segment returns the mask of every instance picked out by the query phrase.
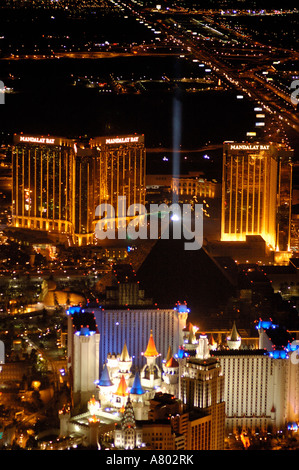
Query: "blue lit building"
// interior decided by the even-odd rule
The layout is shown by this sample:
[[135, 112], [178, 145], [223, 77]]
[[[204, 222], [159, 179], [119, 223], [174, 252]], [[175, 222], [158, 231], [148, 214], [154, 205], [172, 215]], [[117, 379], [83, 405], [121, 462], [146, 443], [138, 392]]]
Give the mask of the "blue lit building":
[[106, 309], [101, 307], [81, 306], [73, 306], [68, 309], [68, 369], [72, 379], [74, 396], [81, 402], [89, 398], [95, 391], [95, 384], [99, 381], [105, 361], [110, 354], [120, 354], [125, 343], [132, 358], [132, 371], [141, 370], [145, 364], [143, 353], [146, 349], [151, 332], [153, 332], [157, 349], [160, 355], [157, 361], [166, 358], [169, 346], [175, 352], [183, 342], [183, 331], [185, 327], [189, 312], [186, 304], [177, 303], [173, 309], [130, 308]]
[[146, 348], [151, 331], [152, 329], [157, 349], [164, 359], [167, 355], [169, 345], [173, 351], [177, 351], [183, 342], [183, 330], [185, 327], [189, 311], [186, 305], [178, 303], [174, 308], [167, 309], [151, 308], [123, 308], [107, 309], [99, 307], [71, 307], [68, 312], [73, 318], [76, 328], [80, 327], [83, 321], [89, 323], [89, 327], [97, 328], [101, 336], [99, 347], [99, 363], [101, 368], [109, 353], [121, 353], [124, 343], [126, 343], [133, 360], [133, 368], [141, 369], [145, 362], [142, 355]]

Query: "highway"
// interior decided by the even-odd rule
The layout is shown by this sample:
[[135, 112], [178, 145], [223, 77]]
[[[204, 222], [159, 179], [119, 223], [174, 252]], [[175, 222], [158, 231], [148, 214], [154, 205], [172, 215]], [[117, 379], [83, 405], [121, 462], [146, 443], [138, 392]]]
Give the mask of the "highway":
[[[254, 98], [269, 109], [272, 113], [277, 115], [277, 120], [282, 118], [289, 125], [299, 132], [299, 118], [294, 109], [289, 109], [286, 107], [282, 107], [280, 98], [282, 97], [281, 92], [278, 92], [274, 87], [270, 89], [266, 82], [263, 83], [261, 79], [259, 81], [261, 87], [257, 86], [257, 81], [250, 83], [247, 79], [247, 77], [234, 71], [226, 65], [224, 64], [201, 44], [194, 44], [194, 40], [184, 36], [180, 39], [184, 41], [185, 45], [195, 58], [208, 64], [224, 80], [229, 82], [235, 88], [237, 92], [241, 92], [252, 98]], [[251, 77], [257, 80], [258, 77], [252, 73]], [[283, 99], [285, 99], [286, 95], [283, 95]]]
[[[245, 94], [252, 99], [254, 99], [271, 113], [279, 125], [284, 124], [290, 126], [299, 133], [299, 118], [294, 107], [290, 106], [291, 100], [291, 95], [288, 101], [286, 95], [258, 77], [254, 73], [255, 69], [250, 70], [247, 74], [243, 74], [239, 71], [228, 65], [220, 59], [215, 46], [210, 46], [209, 41], [207, 41], [198, 34], [195, 39], [190, 32], [182, 27], [178, 28], [176, 22], [165, 21], [172, 15], [166, 15], [157, 22], [150, 11], [138, 11], [136, 5], [129, 1], [121, 1], [120, 4], [132, 14], [156, 28], [160, 28], [164, 36], [177, 47], [182, 46], [187, 54], [191, 54], [193, 58], [198, 60], [206, 64], [223, 80], [236, 90], [237, 93]], [[271, 48], [255, 41], [249, 37], [235, 31], [227, 26], [226, 29], [231, 35], [248, 45], [264, 47], [264, 55], [257, 64], [256, 69], [259, 70], [263, 63], [268, 63], [273, 51], [273, 58], [277, 59], [277, 55], [281, 54], [281, 61], [284, 61], [288, 58], [298, 59], [298, 53], [277, 48], [271, 52]], [[285, 102], [285, 106], [282, 104], [282, 98]]]
[[181, 54], [181, 50], [176, 49], [171, 51], [161, 51], [157, 47], [154, 49], [151, 44], [151, 49], [148, 44], [148, 47], [142, 46], [132, 46], [131, 50], [117, 51], [101, 51], [97, 52], [93, 51], [73, 52], [55, 52], [55, 51], [50, 54], [26, 54], [22, 55], [12, 54], [11, 55], [2, 57], [1, 60], [28, 60], [38, 60], [61, 59], [90, 59], [88, 60], [96, 59], [126, 57], [131, 57], [137, 54], [140, 56], [152, 56], [163, 57], [172, 55], [176, 56]]

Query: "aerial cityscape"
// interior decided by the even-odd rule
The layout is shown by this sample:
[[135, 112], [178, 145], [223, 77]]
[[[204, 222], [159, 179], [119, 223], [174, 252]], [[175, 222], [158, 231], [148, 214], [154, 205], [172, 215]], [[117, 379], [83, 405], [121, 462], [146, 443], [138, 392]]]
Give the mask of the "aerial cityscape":
[[127, 464], [135, 467], [150, 464], [198, 464], [197, 451], [262, 451], [299, 450], [299, 67], [298, 37], [299, 11], [291, 1], [268, 4], [259, 0], [74, 0], [2, 0], [0, 7], [0, 430], [0, 450], [98, 451], [106, 464]]

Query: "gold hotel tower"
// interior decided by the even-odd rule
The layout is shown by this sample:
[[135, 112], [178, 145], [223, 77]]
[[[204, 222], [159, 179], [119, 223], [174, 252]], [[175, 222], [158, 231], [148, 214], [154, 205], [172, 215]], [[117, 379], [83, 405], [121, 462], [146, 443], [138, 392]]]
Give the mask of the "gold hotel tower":
[[115, 208], [117, 217], [117, 206], [118, 196], [126, 196], [127, 205], [135, 203], [145, 204], [145, 151], [143, 135], [135, 135], [115, 137], [100, 137], [91, 139], [88, 148], [84, 148], [74, 140], [61, 137], [14, 135], [12, 154], [13, 187], [12, 194], [12, 225], [21, 229], [42, 230], [60, 240], [80, 246], [95, 243], [96, 207], [104, 202], [110, 204]]
[[281, 144], [244, 143], [224, 142], [223, 155], [222, 196], [221, 241], [245, 241], [247, 235], [260, 235], [265, 241], [270, 249], [282, 252], [290, 251], [291, 200], [292, 196], [292, 162], [293, 150]]
[[[96, 176], [97, 174], [97, 182], [95, 190], [96, 206], [105, 203], [110, 204], [114, 208], [118, 227], [123, 226], [127, 223], [126, 210], [130, 205], [140, 204], [145, 205], [146, 183], [145, 184], [146, 172], [146, 165], [143, 135], [128, 135], [130, 136], [112, 137], [98, 137], [90, 140], [90, 144], [91, 150], [96, 151], [98, 156], [96, 161], [97, 165]], [[126, 197], [126, 207], [120, 202], [119, 197]]]

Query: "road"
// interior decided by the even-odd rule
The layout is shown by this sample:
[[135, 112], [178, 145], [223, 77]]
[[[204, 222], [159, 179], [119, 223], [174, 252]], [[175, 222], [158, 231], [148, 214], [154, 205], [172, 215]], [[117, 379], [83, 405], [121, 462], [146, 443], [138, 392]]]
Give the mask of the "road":
[[[280, 124], [284, 123], [290, 126], [299, 133], [299, 119], [295, 109], [290, 106], [285, 94], [283, 94], [274, 88], [267, 87], [267, 82], [258, 81], [258, 77], [254, 73], [254, 68], [249, 72], [249, 76], [245, 74], [243, 75], [237, 70], [223, 62], [217, 53], [209, 43], [199, 36], [195, 39], [188, 30], [184, 30], [182, 27], [178, 28], [175, 22], [166, 21], [169, 15], [164, 17], [157, 22], [150, 11], [137, 10], [137, 6], [128, 0], [120, 3], [131, 13], [144, 20], [149, 24], [155, 27], [159, 26], [165, 36], [177, 46], [182, 46], [186, 52], [192, 55], [194, 59], [201, 61], [211, 67], [214, 71], [225, 83], [229, 83], [239, 93], [245, 94], [267, 108], [271, 113], [276, 121]], [[228, 27], [226, 27], [227, 32], [244, 42], [247, 46], [250, 44], [254, 47], [264, 47], [264, 54], [261, 58], [261, 64], [264, 63], [272, 57], [273, 48], [261, 44], [247, 36]], [[284, 61], [288, 58], [298, 59], [298, 53], [293, 51], [288, 51], [284, 49], [275, 48], [275, 52], [273, 58], [281, 54], [281, 60]], [[281, 99], [285, 100], [287, 106], [282, 106]], [[256, 69], [258, 71], [262, 65], [257, 64]], [[223, 29], [224, 25], [222, 24], [217, 26]], [[205, 20], [210, 20], [205, 17]]]
[[90, 59], [88, 60], [97, 59], [107, 58], [128, 57], [132, 57], [138, 54], [138, 56], [149, 56], [166, 57], [170, 55], [177, 56], [182, 52], [178, 50], [174, 51], [165, 51], [163, 52], [151, 49], [147, 49], [143, 46], [144, 47], [133, 48], [129, 51], [123, 52], [119, 51], [115, 52], [104, 51], [100, 52], [58, 52], [54, 52], [50, 54], [38, 54], [12, 55], [0, 58], [3, 60], [22, 60], [26, 59], [31, 60], [38, 60], [61, 59]]
[[[207, 63], [213, 68], [216, 73], [222, 77], [222, 79], [227, 81], [236, 88], [236, 91], [246, 94], [251, 98], [254, 98], [262, 104], [270, 109], [272, 113], [277, 114], [276, 120], [281, 119], [279, 116], [288, 124], [294, 128], [299, 133], [299, 118], [294, 109], [287, 109], [287, 107], [282, 107], [280, 100], [281, 96], [273, 86], [272, 90], [265, 88], [266, 82], [262, 85], [260, 80], [260, 87], [258, 87], [256, 81], [251, 83], [247, 80], [246, 75], [244, 76], [241, 74], [234, 71], [224, 64], [210, 52], [204, 51], [198, 44], [194, 45], [194, 41], [188, 38], [185, 38], [186, 47], [190, 49], [193, 56], [197, 59]], [[256, 74], [253, 78], [257, 79]], [[285, 95], [283, 97], [285, 100]]]

